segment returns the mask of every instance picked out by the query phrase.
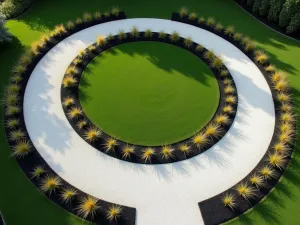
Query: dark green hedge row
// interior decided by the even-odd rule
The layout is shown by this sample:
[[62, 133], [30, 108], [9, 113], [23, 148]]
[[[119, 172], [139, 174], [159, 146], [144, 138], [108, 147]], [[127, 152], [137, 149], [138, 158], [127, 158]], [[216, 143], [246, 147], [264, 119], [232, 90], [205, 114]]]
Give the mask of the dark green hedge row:
[[287, 33], [292, 33], [300, 30], [300, 0], [235, 0], [238, 2], [249, 7], [251, 7], [253, 12], [260, 15], [265, 17], [271, 22], [277, 23], [280, 27], [285, 28]]
[[1, 3], [1, 0], [0, 2], [0, 14], [3, 14], [7, 20], [8, 19], [15, 17], [19, 15], [29, 8], [32, 3], [35, 0], [5, 0]]

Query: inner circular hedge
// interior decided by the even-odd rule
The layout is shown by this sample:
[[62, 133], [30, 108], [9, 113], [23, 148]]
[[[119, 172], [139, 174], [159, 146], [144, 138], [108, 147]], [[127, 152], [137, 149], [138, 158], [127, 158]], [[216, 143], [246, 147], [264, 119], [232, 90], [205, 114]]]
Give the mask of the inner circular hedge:
[[79, 88], [80, 100], [84, 111], [91, 121], [109, 135], [131, 144], [153, 146], [175, 143], [190, 137], [206, 125], [212, 118], [217, 110], [220, 96], [218, 83], [213, 73], [208, 66], [197, 57], [188, 51], [172, 45], [156, 42], [135, 42], [123, 44], [108, 50], [93, 59], [85, 69], [82, 75]]

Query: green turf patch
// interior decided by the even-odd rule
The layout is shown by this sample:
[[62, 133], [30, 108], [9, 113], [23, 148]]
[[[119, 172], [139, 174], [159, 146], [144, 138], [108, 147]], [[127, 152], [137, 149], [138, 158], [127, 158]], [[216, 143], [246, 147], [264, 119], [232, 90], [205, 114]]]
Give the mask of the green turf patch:
[[217, 80], [207, 65], [197, 57], [185, 50], [168, 44], [151, 42], [141, 42], [121, 45], [103, 53], [95, 58], [85, 69], [80, 84], [80, 98], [84, 111], [92, 122], [108, 134], [121, 140], [134, 144], [154, 146], [174, 143], [190, 137], [202, 128], [210, 121], [217, 109], [220, 95]]

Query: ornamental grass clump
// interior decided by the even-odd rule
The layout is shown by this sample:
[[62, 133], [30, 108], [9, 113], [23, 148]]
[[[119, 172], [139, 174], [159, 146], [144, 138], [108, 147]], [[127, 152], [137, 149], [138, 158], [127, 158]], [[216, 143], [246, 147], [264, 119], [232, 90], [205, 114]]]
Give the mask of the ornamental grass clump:
[[174, 42], [178, 41], [180, 37], [178, 32], [175, 31], [171, 33], [173, 34], [170, 35], [170, 39], [173, 43]]
[[118, 32], [118, 36], [119, 40], [123, 40], [126, 39], [127, 35], [126, 34], [123, 30], [121, 30]]
[[273, 65], [267, 65], [269, 66], [265, 67], [265, 71], [272, 73], [276, 71], [277, 70], [275, 66]]
[[245, 199], [248, 200], [252, 199], [256, 196], [255, 189], [250, 186], [247, 186], [249, 185], [245, 183], [242, 183], [238, 184], [236, 188], [235, 188], [239, 195]]
[[229, 123], [230, 121], [229, 117], [226, 115], [219, 115], [215, 118], [215, 122], [220, 125], [225, 125]]
[[122, 158], [126, 159], [130, 158], [131, 155], [134, 154], [135, 150], [135, 147], [134, 146], [126, 145], [122, 150]]
[[75, 23], [74, 22], [70, 20], [70, 21], [67, 22], [66, 26], [68, 30], [71, 30], [75, 28]]
[[229, 193], [228, 193], [224, 194], [224, 195], [221, 200], [225, 207], [229, 207], [232, 211], [236, 206], [235, 200], [236, 202], [234, 195]]
[[283, 122], [285, 123], [281, 123], [279, 126], [281, 132], [285, 132], [292, 133], [293, 132], [293, 128], [291, 124], [287, 122]]
[[74, 97], [68, 96], [64, 98], [62, 104], [64, 107], [68, 107], [72, 105], [74, 105], [75, 101]]
[[114, 16], [118, 16], [120, 12], [120, 9], [117, 7], [113, 7], [112, 10], [112, 12], [111, 12]]
[[283, 103], [280, 107], [281, 111], [286, 112], [292, 111], [293, 108], [291, 104], [285, 103]]
[[188, 15], [188, 9], [186, 7], [182, 7], [179, 11], [180, 17], [184, 17]]
[[97, 37], [96, 42], [98, 46], [102, 46], [106, 45], [107, 42], [104, 36], [100, 35], [98, 36]]
[[69, 69], [66, 70], [66, 75], [74, 75], [78, 73], [78, 70], [75, 66], [71, 66], [67, 68]]
[[223, 81], [224, 86], [225, 85], [229, 85], [232, 84], [232, 80], [228, 78], [225, 78]]
[[208, 52], [207, 50], [204, 54], [204, 58], [210, 61], [211, 63], [215, 58], [215, 56], [213, 52], [208, 50]]
[[218, 25], [217, 23], [215, 27], [214, 27], [216, 31], [221, 32], [223, 30], [224, 26], [220, 23], [218, 23]]
[[203, 52], [204, 51], [204, 47], [201, 45], [199, 44], [197, 45], [195, 50], [198, 52]]
[[18, 158], [22, 158], [29, 154], [31, 151], [31, 146], [30, 142], [25, 140], [22, 140], [17, 143], [17, 144], [13, 146], [13, 151], [12, 155]]
[[81, 25], [83, 22], [84, 21], [80, 18], [77, 18], [75, 21], [76, 26], [77, 25]]
[[93, 45], [92, 45], [88, 47], [88, 49], [90, 52], [94, 52], [96, 49], [97, 48]]
[[20, 125], [20, 120], [18, 119], [9, 119], [8, 121], [7, 119], [5, 126], [10, 129], [14, 129], [18, 126]]
[[226, 113], [230, 114], [234, 112], [233, 108], [231, 107], [233, 106], [227, 105], [223, 108], [223, 112]]
[[260, 172], [260, 173], [264, 178], [265, 179], [269, 179], [274, 178], [275, 174], [275, 172], [272, 168], [268, 166], [265, 166], [261, 168], [259, 172]]
[[227, 77], [229, 73], [227, 70], [224, 69], [220, 71], [220, 75], [223, 77]]
[[24, 54], [20, 59], [18, 64], [20, 64], [24, 66], [25, 66], [29, 65], [32, 61], [32, 56], [28, 54]]
[[16, 129], [18, 130], [14, 130], [10, 131], [9, 136], [9, 140], [11, 141], [15, 141], [13, 142], [18, 141], [22, 139], [25, 138], [26, 135], [25, 132], [20, 129]]
[[243, 36], [242, 37], [242, 33], [236, 33], [233, 35], [233, 39], [236, 41], [240, 41], [241, 40]]
[[282, 113], [280, 117], [280, 120], [285, 123], [286, 122], [293, 122], [295, 119], [294, 114], [290, 112], [284, 112], [286, 113]]
[[229, 104], [236, 104], [237, 102], [237, 98], [235, 96], [231, 95], [230, 95], [225, 98], [225, 102]]
[[286, 102], [289, 102], [291, 99], [290, 95], [285, 92], [279, 92], [277, 95], [278, 102], [279, 101], [283, 103]]
[[14, 105], [10, 106], [7, 106], [5, 111], [5, 115], [10, 116], [16, 115], [17, 114], [21, 112], [21, 109], [19, 105]]
[[110, 12], [104, 12], [103, 14], [105, 18], [108, 18], [110, 16]]
[[60, 197], [63, 203], [68, 203], [72, 201], [78, 193], [78, 191], [74, 188], [70, 187], [68, 188], [62, 189], [61, 194], [60, 192]]
[[147, 38], [151, 38], [153, 35], [152, 31], [150, 29], [146, 29], [144, 33], [144, 37]]
[[19, 102], [20, 98], [18, 94], [16, 93], [7, 93], [9, 92], [5, 93], [3, 102], [5, 102], [3, 103], [7, 106], [9, 106], [15, 105]]
[[283, 155], [287, 153], [289, 150], [288, 146], [284, 143], [283, 142], [280, 142], [276, 143], [273, 147], [273, 148], [275, 151], [275, 152], [279, 154], [283, 154]]
[[102, 133], [100, 129], [96, 127], [91, 127], [89, 128], [85, 131], [84, 132], [83, 136], [86, 141], [90, 142], [90, 143], [95, 141], [96, 140], [100, 138], [98, 137], [100, 137]]
[[217, 57], [213, 57], [215, 58], [211, 61], [211, 64], [210, 64], [213, 69], [220, 71], [223, 66], [223, 63], [221, 59]]
[[191, 151], [190, 145], [189, 147], [187, 144], [182, 144], [179, 146], [179, 150], [186, 156], [189, 155], [189, 154]]
[[72, 107], [68, 112], [67, 115], [69, 118], [70, 119], [75, 119], [79, 118], [82, 114], [82, 109], [80, 107], [74, 106], [76, 107]]
[[164, 146], [161, 148], [161, 152], [162, 158], [168, 160], [174, 157], [174, 153], [173, 155], [174, 149], [169, 146]]
[[229, 36], [233, 36], [235, 31], [234, 27], [233, 26], [229, 26], [225, 29], [224, 33]]
[[11, 84], [7, 86], [6, 92], [9, 93], [18, 93], [20, 91], [21, 87], [20, 85], [16, 84]]
[[188, 38], [184, 39], [184, 43], [185, 47], [190, 48], [192, 47], [193, 43], [193, 41], [191, 37], [186, 37]]
[[196, 134], [192, 139], [193, 144], [199, 149], [202, 148], [207, 145], [209, 141], [208, 136], [204, 133], [201, 132], [201, 133]]
[[226, 85], [224, 89], [224, 93], [227, 94], [231, 94], [235, 93], [235, 88], [231, 85]]
[[83, 16], [83, 21], [86, 22], [86, 23], [91, 21], [92, 19], [92, 15], [90, 13], [86, 12], [85, 12]]
[[259, 51], [255, 54], [255, 59], [258, 63], [263, 64], [263, 65], [267, 63], [269, 58], [267, 54], [263, 52]]
[[215, 24], [215, 19], [213, 17], [209, 17], [206, 22], [206, 23], [209, 27], [213, 27]]
[[199, 25], [200, 24], [204, 24], [205, 22], [205, 18], [204, 17], [200, 17], [198, 20]]
[[35, 168], [34, 166], [32, 173], [31, 171], [32, 177], [30, 178], [35, 178], [39, 179], [42, 175], [46, 173], [46, 169], [45, 171], [44, 167], [40, 166], [36, 166]]
[[22, 75], [16, 74], [12, 76], [11, 76], [10, 80], [12, 81], [10, 82], [19, 83], [21, 81], [22, 81], [23, 78], [20, 76]]
[[82, 120], [78, 121], [76, 125], [79, 130], [83, 129], [87, 124], [87, 121], [85, 120]]
[[90, 217], [93, 218], [98, 210], [100, 209], [100, 206], [98, 204], [98, 199], [91, 196], [85, 196], [80, 199], [80, 202], [78, 207], [77, 210], [78, 215], [81, 216], [86, 219], [86, 218]]
[[193, 12], [189, 14], [189, 20], [193, 20], [193, 21], [197, 19], [197, 14], [194, 12]]
[[287, 75], [286, 74], [285, 72], [280, 70], [276, 70], [272, 75], [272, 82], [275, 84], [281, 80], [286, 80]]
[[264, 178], [261, 176], [257, 174], [253, 174], [249, 179], [249, 181], [251, 184], [256, 186], [256, 188], [261, 188], [265, 186]]
[[59, 24], [61, 25], [57, 25], [54, 29], [51, 36], [60, 36], [67, 32], [63, 24]]
[[12, 72], [15, 74], [24, 74], [22, 73], [26, 72], [27, 68], [25, 65], [18, 63], [20, 64], [18, 64], [13, 68]]
[[222, 132], [222, 130], [219, 124], [215, 123], [211, 123], [206, 127], [205, 131], [205, 135], [209, 136], [207, 137], [218, 138]]
[[284, 166], [286, 162], [286, 159], [284, 155], [283, 154], [279, 154], [276, 152], [271, 154], [270, 154], [268, 158], [269, 164], [274, 167], [277, 167], [279, 169], [283, 169]]
[[80, 50], [78, 54], [78, 56], [81, 60], [82, 59], [86, 58], [87, 54], [88, 53], [84, 50]]
[[280, 142], [285, 143], [286, 143], [286, 144], [291, 142], [293, 137], [293, 133], [287, 132], [282, 132], [279, 136], [279, 138]]
[[160, 31], [158, 36], [160, 40], [161, 39], [165, 39], [166, 37], [166, 33], [164, 31]]
[[100, 20], [102, 16], [100, 12], [98, 11], [94, 13], [94, 19], [96, 20]]
[[64, 78], [62, 84], [63, 82], [63, 87], [66, 88], [72, 87], [75, 86], [76, 82], [77, 84], [77, 79], [71, 75], [66, 75]]
[[280, 80], [274, 84], [274, 89], [277, 91], [286, 91], [288, 87], [288, 83], [287, 80], [283, 79]]
[[121, 206], [117, 205], [112, 205], [107, 209], [106, 213], [106, 217], [109, 221], [113, 221], [113, 220], [117, 221], [121, 215], [123, 208]]
[[54, 192], [62, 185], [62, 181], [61, 180], [58, 176], [48, 175], [42, 180], [41, 185], [41, 190], [44, 192], [49, 194], [50, 195]]
[[152, 157], [156, 154], [154, 149], [150, 147], [146, 148], [142, 151], [142, 155], [141, 157], [143, 161], [144, 159], [144, 162], [151, 162]]
[[114, 151], [116, 146], [118, 145], [117, 140], [111, 137], [108, 139], [107, 139], [104, 145], [105, 151], [107, 152]]
[[134, 26], [131, 30], [131, 32], [130, 33], [132, 38], [138, 38], [139, 36], [139, 32], [138, 28]]

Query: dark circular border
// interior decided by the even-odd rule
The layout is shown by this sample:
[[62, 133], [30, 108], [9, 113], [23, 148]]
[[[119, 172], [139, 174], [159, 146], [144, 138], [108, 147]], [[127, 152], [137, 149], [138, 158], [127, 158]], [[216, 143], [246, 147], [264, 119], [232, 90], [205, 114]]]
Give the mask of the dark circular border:
[[[223, 138], [232, 125], [236, 114], [238, 97], [235, 83], [228, 69], [222, 64], [221, 68], [217, 69], [212, 67], [212, 61], [206, 58], [205, 55], [208, 50], [201, 46], [202, 50], [197, 52], [196, 48], [199, 44], [192, 42], [188, 47], [185, 43], [186, 39], [179, 37], [177, 41], [171, 40], [171, 35], [165, 34], [165, 38], [160, 38], [158, 32], [147, 31], [152, 33], [148, 38], [146, 32], [138, 32], [134, 38], [131, 33], [124, 33], [124, 38], [120, 40], [119, 35], [111, 36], [105, 45], [99, 46], [96, 42], [84, 50], [85, 52], [85, 57], [77, 56], [70, 65], [69, 68], [76, 68], [77, 72], [72, 75], [78, 81], [75, 85], [68, 87], [61, 86], [61, 96], [62, 106], [66, 115], [66, 117], [73, 128], [86, 142], [98, 150], [113, 157], [130, 162], [145, 164], [159, 164], [170, 163], [184, 160], [195, 156], [204, 152], [210, 148]], [[171, 157], [166, 158], [162, 153], [163, 146], [151, 146], [136, 145], [115, 139], [117, 141], [117, 145], [110, 151], [105, 150], [105, 144], [108, 139], [115, 138], [103, 132], [102, 136], [92, 142], [85, 140], [84, 136], [89, 128], [97, 128], [82, 110], [82, 115], [75, 119], [70, 119], [67, 114], [75, 107], [82, 108], [79, 98], [79, 85], [82, 74], [87, 65], [97, 56], [105, 51], [122, 44], [135, 42], [157, 42], [164, 43], [179, 47], [188, 51], [199, 58], [207, 64], [214, 74], [217, 80], [220, 92], [219, 104], [217, 110], [208, 124], [203, 127], [197, 134], [205, 134], [206, 128], [212, 124], [216, 124], [216, 118], [220, 115], [224, 115], [228, 116], [229, 120], [227, 124], [219, 124], [221, 133], [217, 136], [212, 136], [206, 135], [210, 142], [198, 148], [193, 142], [193, 137], [181, 141], [167, 146], [174, 150]], [[226, 104], [225, 98], [229, 95], [234, 96], [237, 100], [235, 104], [228, 104], [233, 108], [233, 113], [224, 113], [223, 109]], [[235, 89], [234, 93], [229, 94], [225, 94], [225, 86], [223, 82], [226, 78], [231, 80], [231, 86]], [[148, 148], [154, 149], [155, 153], [150, 160], [143, 160], [143, 152]], [[123, 150], [127, 145], [134, 146], [135, 152], [129, 155], [131, 157], [124, 157]], [[74, 100], [74, 103], [68, 107], [64, 107], [63, 103], [64, 99], [71, 96]], [[186, 145], [190, 147], [190, 151], [188, 155], [179, 150], [181, 145]], [[78, 121], [85, 121], [88, 123], [82, 129], [77, 126]], [[221, 71], [225, 71], [229, 74], [226, 76], [221, 76]], [[79, 60], [83, 60], [80, 65], [73, 63]], [[67, 69], [64, 77], [70, 76]], [[213, 58], [217, 58], [214, 54]]]
[[[293, 151], [296, 139], [296, 117], [291, 122], [287, 122], [292, 126], [291, 140], [285, 144], [288, 150], [284, 153], [284, 163], [279, 167], [272, 165], [269, 158], [275, 151], [274, 146], [279, 140], [279, 135], [282, 133], [280, 129], [281, 117], [284, 113], [281, 109], [282, 104], [287, 103], [292, 107], [287, 112], [294, 116], [293, 111], [293, 102], [291, 98], [285, 101], [280, 101], [278, 96], [280, 92], [289, 95], [289, 91], [287, 87], [282, 90], [276, 90], [274, 82], [272, 80], [272, 76], [275, 70], [272, 71], [267, 69], [271, 65], [267, 59], [260, 61], [255, 58], [262, 52], [258, 51], [255, 46], [249, 38], [239, 34], [237, 38], [234, 28], [230, 26], [226, 28], [220, 25], [218, 25], [212, 17], [208, 18], [207, 20], [202, 17], [198, 18], [194, 15], [181, 15], [178, 13], [173, 13], [171, 20], [184, 23], [204, 29], [216, 34], [234, 45], [250, 58], [260, 70], [265, 78], [270, 88], [275, 107], [275, 126], [273, 136], [267, 151], [263, 157], [253, 170], [243, 179], [229, 189], [213, 197], [198, 203], [205, 225], [216, 225], [230, 220], [242, 214], [260, 202], [272, 189], [276, 185], [280, 179], [292, 158]], [[254, 187], [256, 186], [249, 181], [253, 175], [261, 175], [261, 169], [267, 167], [273, 171], [275, 174], [267, 179], [263, 178], [264, 186], [260, 187]], [[255, 194], [252, 198], [246, 199], [239, 195], [237, 188], [241, 184], [246, 184], [246, 186], [252, 188]], [[222, 199], [227, 195], [232, 195], [236, 206], [232, 208], [225, 206]]]

